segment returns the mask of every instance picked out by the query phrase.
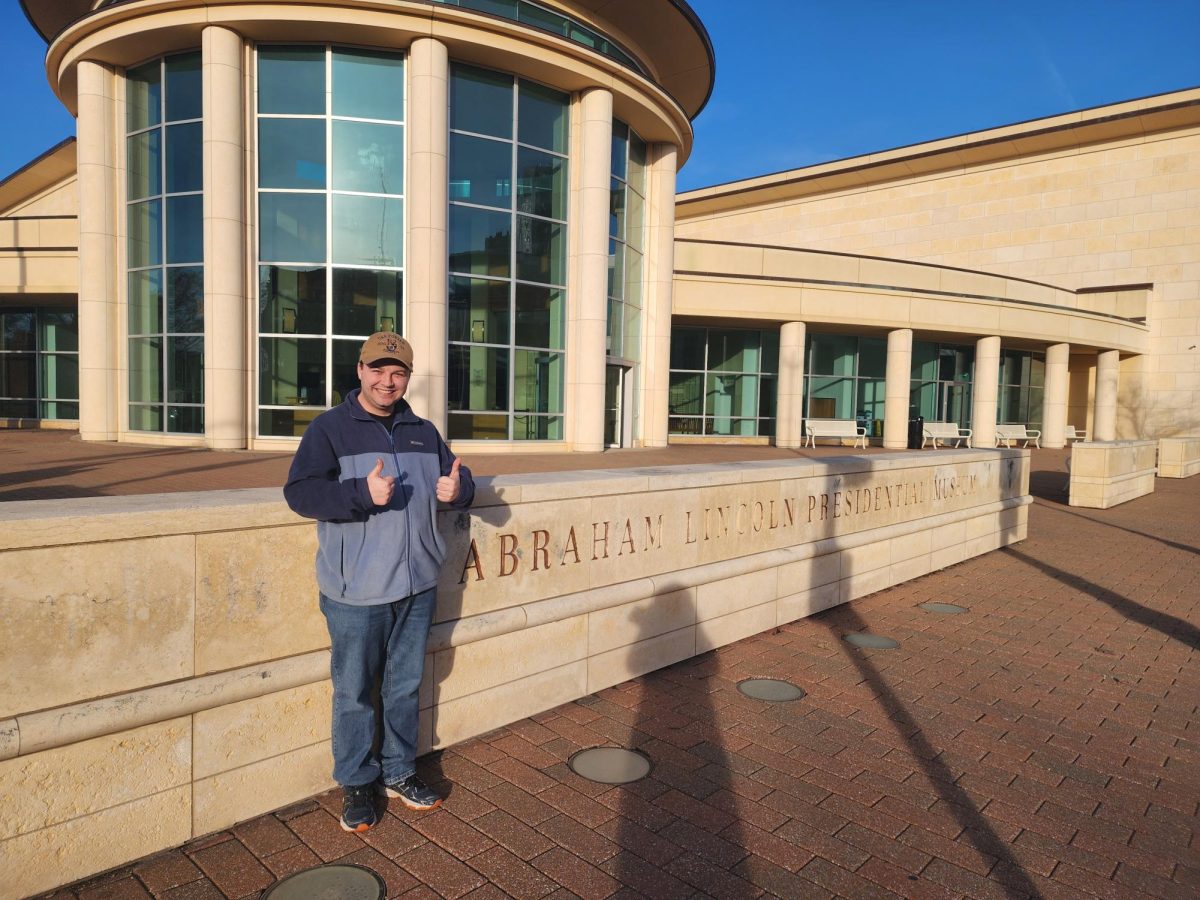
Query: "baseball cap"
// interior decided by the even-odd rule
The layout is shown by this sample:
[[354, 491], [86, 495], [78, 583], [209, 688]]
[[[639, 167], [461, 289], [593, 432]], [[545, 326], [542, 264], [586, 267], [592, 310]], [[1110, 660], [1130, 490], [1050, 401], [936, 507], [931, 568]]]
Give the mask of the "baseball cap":
[[365, 365], [372, 366], [385, 361], [393, 361], [403, 365], [411, 371], [413, 367], [413, 350], [408, 341], [401, 336], [393, 332], [378, 332], [373, 334], [364, 342], [360, 354], [359, 361]]

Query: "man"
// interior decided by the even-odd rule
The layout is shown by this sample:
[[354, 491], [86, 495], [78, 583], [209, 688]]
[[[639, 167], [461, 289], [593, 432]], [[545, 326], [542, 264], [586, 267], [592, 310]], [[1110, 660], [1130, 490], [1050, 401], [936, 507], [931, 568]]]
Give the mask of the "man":
[[[428, 633], [436, 605], [436, 585], [446, 549], [435, 524], [438, 500], [463, 510], [471, 505], [475, 490], [471, 472], [454, 457], [431, 422], [418, 418], [404, 398], [413, 370], [413, 348], [401, 335], [380, 331], [363, 343], [356, 370], [361, 384], [341, 404], [321, 414], [308, 427], [297, 450], [284, 491], [289, 506], [300, 515], [318, 520], [317, 582], [331, 640], [333, 777], [344, 789], [341, 827], [349, 832], [364, 832], [377, 821], [373, 796], [377, 789], [416, 810], [435, 809], [442, 797], [422, 782], [415, 770], [419, 693]], [[378, 755], [373, 748], [377, 729], [373, 690], [381, 681], [382, 735]]]

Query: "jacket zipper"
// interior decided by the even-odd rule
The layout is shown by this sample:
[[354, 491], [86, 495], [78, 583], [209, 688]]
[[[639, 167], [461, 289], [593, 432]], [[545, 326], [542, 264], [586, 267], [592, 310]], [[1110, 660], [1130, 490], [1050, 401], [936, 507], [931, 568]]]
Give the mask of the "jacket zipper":
[[[408, 584], [411, 595], [414, 583], [412, 571], [411, 532], [411, 522], [409, 516], [410, 503], [405, 503], [404, 510], [405, 526], [404, 530], [406, 567], [409, 580]], [[398, 419], [394, 419], [390, 430], [386, 429], [391, 453], [396, 471], [396, 483], [398, 488], [403, 486], [404, 480], [404, 474], [401, 469], [395, 443], [395, 429], [400, 423]], [[381, 422], [379, 427], [384, 427]]]

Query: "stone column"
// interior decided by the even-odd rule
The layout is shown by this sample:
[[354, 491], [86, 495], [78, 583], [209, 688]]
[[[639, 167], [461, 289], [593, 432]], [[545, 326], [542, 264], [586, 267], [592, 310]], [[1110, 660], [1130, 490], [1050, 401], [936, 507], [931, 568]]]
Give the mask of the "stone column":
[[412, 41], [408, 62], [410, 69], [409, 119], [406, 133], [409, 149], [409, 169], [407, 202], [409, 253], [405, 266], [405, 325], [399, 326], [414, 347], [414, 375], [408, 397], [418, 414], [434, 423], [444, 435], [447, 421], [448, 208], [448, 89], [449, 67], [447, 46], [429, 37]]
[[647, 221], [643, 342], [638, 382], [640, 392], [641, 428], [641, 445], [649, 447], [665, 447], [668, 442], [668, 408], [673, 268], [675, 195], [677, 164], [677, 147], [668, 143], [657, 143], [648, 148], [649, 193], [647, 199]]
[[601, 451], [604, 447], [605, 340], [606, 336], [608, 250], [612, 124], [612, 93], [603, 89], [590, 89], [582, 93], [577, 101], [580, 136], [578, 158], [572, 161], [580, 175], [577, 193], [578, 202], [572, 212], [572, 227], [577, 235], [576, 253], [571, 261], [576, 271], [573, 295], [569, 298], [568, 333], [568, 366], [571, 373], [568, 418], [571, 449], [581, 451]]
[[112, 70], [98, 63], [84, 60], [77, 65], [77, 179], [79, 203], [78, 239], [79, 288], [78, 303], [80, 408], [80, 434], [83, 440], [117, 440], [119, 428], [119, 405], [124, 392], [120, 384], [118, 366], [118, 345], [123, 329], [119, 328], [117, 278], [117, 217], [120, 212], [117, 202], [115, 76]]
[[239, 449], [249, 446], [250, 362], [254, 356], [248, 329], [245, 201], [246, 159], [243, 47], [242, 36], [224, 27], [208, 26], [202, 33], [204, 236], [204, 325], [205, 443], [215, 449]]
[[1112, 441], [1116, 439], [1116, 420], [1119, 380], [1119, 351], [1111, 350], [1098, 353], [1093, 420], [1092, 441]]
[[888, 333], [886, 371], [883, 446], [890, 449], [905, 449], [908, 444], [908, 426], [910, 407], [913, 333], [911, 329], [898, 329]]
[[972, 445], [976, 448], [993, 448], [996, 442], [997, 407], [999, 384], [1000, 339], [997, 335], [979, 339], [976, 344], [971, 427], [973, 431]]
[[1041, 446], [1045, 448], [1062, 448], [1066, 445], [1065, 430], [1068, 415], [1069, 365], [1070, 344], [1061, 343], [1046, 347], [1046, 361]]
[[775, 443], [777, 447], [794, 449], [803, 446], [803, 435], [801, 426], [805, 364], [804, 351], [807, 325], [803, 322], [787, 322], [782, 324], [780, 331], [778, 389], [776, 408], [776, 432]]

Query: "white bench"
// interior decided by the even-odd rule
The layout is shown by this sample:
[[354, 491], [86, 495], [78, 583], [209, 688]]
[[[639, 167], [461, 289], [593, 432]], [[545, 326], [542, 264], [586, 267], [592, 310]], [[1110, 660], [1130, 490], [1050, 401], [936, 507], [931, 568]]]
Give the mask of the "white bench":
[[835, 438], [839, 439], [849, 437], [854, 438], [854, 446], [858, 446], [860, 439], [865, 450], [866, 446], [866, 429], [858, 425], [855, 420], [828, 419], [810, 419], [805, 420], [805, 446], [815, 447], [815, 438]]
[[924, 423], [923, 430], [922, 448], [926, 447], [926, 442], [932, 441], [933, 449], [938, 449], [940, 441], [944, 444], [951, 441], [955, 447], [960, 447], [965, 440], [967, 448], [971, 447], [972, 430], [960, 427], [956, 422], [943, 422], [932, 421]]
[[996, 445], [999, 446], [1003, 441], [1006, 447], [1011, 447], [1014, 441], [1024, 441], [1024, 447], [1028, 447], [1031, 440], [1036, 447], [1040, 448], [1040, 430], [1029, 429], [1023, 424], [996, 424]]
[[1064, 438], [1068, 441], [1087, 441], [1088, 439], [1086, 430], [1077, 430], [1073, 425], [1067, 425], [1065, 428]]

